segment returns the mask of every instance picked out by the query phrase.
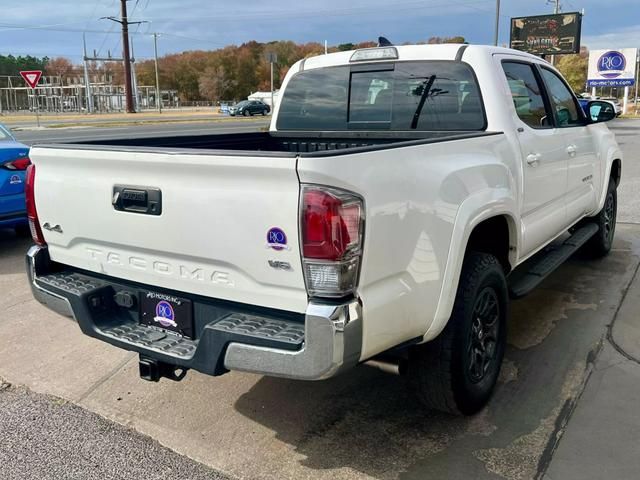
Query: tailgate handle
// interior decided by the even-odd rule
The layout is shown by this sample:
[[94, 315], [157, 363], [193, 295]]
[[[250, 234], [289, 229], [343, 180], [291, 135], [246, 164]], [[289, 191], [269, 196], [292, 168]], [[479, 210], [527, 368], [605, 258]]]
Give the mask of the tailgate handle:
[[161, 190], [157, 188], [118, 185], [113, 186], [112, 204], [115, 210], [141, 214], [152, 215], [157, 216], [162, 214], [162, 197]]

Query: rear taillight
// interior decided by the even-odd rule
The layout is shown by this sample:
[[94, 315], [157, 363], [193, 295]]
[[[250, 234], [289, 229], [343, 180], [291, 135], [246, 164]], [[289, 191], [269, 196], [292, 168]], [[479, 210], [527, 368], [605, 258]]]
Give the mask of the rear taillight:
[[31, 161], [28, 157], [24, 157], [19, 159], [3, 163], [1, 166], [9, 170], [17, 170], [22, 171], [26, 170], [29, 165], [31, 165]]
[[27, 169], [26, 176], [25, 190], [27, 214], [31, 233], [33, 239], [36, 244], [44, 247], [46, 244], [39, 222], [35, 201], [35, 165], [29, 165]]
[[362, 250], [364, 226], [364, 206], [361, 198], [352, 193], [332, 188], [310, 185], [302, 186], [301, 201], [301, 218], [302, 252], [305, 281], [309, 295], [319, 297], [342, 297], [356, 292]]

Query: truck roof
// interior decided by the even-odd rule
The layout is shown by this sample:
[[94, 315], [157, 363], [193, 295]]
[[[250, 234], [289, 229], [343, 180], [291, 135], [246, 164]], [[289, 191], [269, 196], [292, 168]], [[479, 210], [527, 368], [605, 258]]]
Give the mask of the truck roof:
[[[487, 55], [491, 55], [499, 53], [516, 54], [523, 57], [540, 60], [540, 58], [524, 52], [507, 48], [483, 45], [453, 44], [427, 44], [423, 45], [410, 45], [394, 46], [398, 53], [398, 59], [393, 61], [432, 60], [454, 60], [463, 47], [467, 53], [483, 53]], [[369, 50], [373, 50], [377, 48], [389, 48], [387, 47], [375, 47], [371, 49], [364, 49], [339, 52], [307, 58], [298, 62], [298, 70], [304, 70], [350, 64], [352, 56], [356, 51]], [[389, 59], [383, 59], [381, 60], [370, 60], [373, 61], [389, 61]]]

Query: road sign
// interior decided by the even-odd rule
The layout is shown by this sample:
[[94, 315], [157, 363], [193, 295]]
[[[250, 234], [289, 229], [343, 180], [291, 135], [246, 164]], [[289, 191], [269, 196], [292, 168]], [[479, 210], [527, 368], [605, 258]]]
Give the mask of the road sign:
[[633, 86], [635, 83], [637, 48], [625, 48], [627, 49], [609, 50], [591, 50], [589, 58], [588, 85], [591, 87], [626, 87]]
[[20, 74], [27, 84], [31, 89], [35, 89], [39, 82], [42, 75], [42, 71], [33, 70], [35, 71], [20, 71]]

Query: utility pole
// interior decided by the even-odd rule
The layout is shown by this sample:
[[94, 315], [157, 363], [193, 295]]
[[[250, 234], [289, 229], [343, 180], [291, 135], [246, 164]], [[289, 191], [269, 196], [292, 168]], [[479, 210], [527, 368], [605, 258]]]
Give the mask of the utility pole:
[[134, 112], [140, 111], [140, 100], [137, 81], [137, 77], [135, 67], [135, 59], [134, 44], [132, 39], [130, 43], [131, 50], [130, 59], [131, 71], [132, 85], [132, 89], [134, 101]]
[[88, 66], [87, 62], [88, 62], [86, 43], [86, 38], [84, 33], [83, 36], [83, 55], [84, 75], [85, 87], [86, 99], [87, 113], [93, 113], [93, 99], [91, 91], [90, 79], [89, 75]]
[[155, 33], [153, 34], [154, 40], [154, 53], [155, 69], [156, 91], [156, 101], [158, 112], [162, 114], [162, 98], [160, 88], [159, 78], [158, 57], [157, 38], [159, 34]]
[[640, 51], [638, 51], [638, 55], [636, 61], [636, 70], [635, 91], [635, 110], [636, 116], [638, 113], [638, 106], [639, 108], [638, 101], [639, 88], [640, 78]]
[[274, 65], [277, 61], [277, 54], [273, 52], [267, 52], [265, 55], [267, 60], [270, 64], [271, 78], [271, 113], [273, 113], [275, 107], [274, 100]]
[[133, 98], [133, 90], [131, 72], [131, 58], [129, 44], [129, 25], [145, 23], [140, 21], [134, 22], [129, 22], [127, 15], [127, 0], [121, 0], [121, 16], [119, 19], [115, 17], [102, 17], [121, 24], [122, 28], [123, 60], [124, 66], [125, 88], [125, 95], [126, 113], [135, 113]]
[[500, 11], [500, 0], [496, 0], [496, 8], [495, 23], [494, 44], [496, 46], [498, 46], [499, 42], [499, 33]]
[[[560, 0], [547, 0], [547, 3], [551, 3], [555, 4], [554, 9], [554, 14], [559, 14], [561, 9]], [[555, 55], [551, 55], [551, 64], [555, 66]]]

